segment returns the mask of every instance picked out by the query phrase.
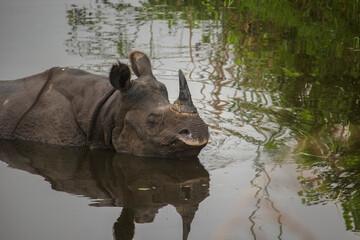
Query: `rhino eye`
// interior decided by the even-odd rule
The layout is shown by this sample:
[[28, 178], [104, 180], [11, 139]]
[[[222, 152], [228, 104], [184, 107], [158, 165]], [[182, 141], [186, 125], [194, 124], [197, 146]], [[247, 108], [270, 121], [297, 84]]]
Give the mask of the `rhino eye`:
[[158, 124], [160, 119], [160, 117], [161, 116], [152, 114], [150, 115], [149, 116], [147, 120], [147, 122], [150, 126], [154, 126]]

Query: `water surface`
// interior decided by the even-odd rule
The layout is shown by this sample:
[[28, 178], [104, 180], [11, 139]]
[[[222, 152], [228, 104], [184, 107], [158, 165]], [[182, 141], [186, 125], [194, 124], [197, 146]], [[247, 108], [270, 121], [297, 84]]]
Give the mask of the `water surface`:
[[112, 63], [118, 59], [126, 63], [129, 50], [138, 49], [148, 53], [152, 61], [155, 76], [167, 86], [171, 102], [178, 96], [178, 69], [182, 69], [188, 79], [195, 106], [210, 128], [211, 140], [196, 161], [184, 163], [159, 159], [144, 159], [106, 152], [17, 142], [2, 142], [0, 158], [0, 231], [3, 239], [121, 239], [183, 239], [359, 239], [360, 180], [359, 169], [360, 120], [359, 61], [360, 55], [359, 8], [355, 1], [324, 3], [301, 1], [77, 1], [16, 0], [0, 4], [0, 78], [4, 80], [19, 78], [40, 72], [53, 66], [68, 66], [106, 75]]

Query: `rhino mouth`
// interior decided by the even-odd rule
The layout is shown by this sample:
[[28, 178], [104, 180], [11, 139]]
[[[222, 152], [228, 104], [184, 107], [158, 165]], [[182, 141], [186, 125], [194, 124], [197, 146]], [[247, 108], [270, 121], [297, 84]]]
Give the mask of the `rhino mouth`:
[[186, 158], [197, 157], [202, 149], [205, 147], [208, 141], [206, 140], [200, 141], [202, 140], [192, 140], [184, 138], [178, 138], [173, 144], [174, 149], [173, 150], [173, 155], [180, 158]]
[[177, 140], [180, 141], [190, 147], [199, 147], [203, 148], [207, 143], [208, 142], [205, 138], [205, 140], [195, 140], [181, 137]]

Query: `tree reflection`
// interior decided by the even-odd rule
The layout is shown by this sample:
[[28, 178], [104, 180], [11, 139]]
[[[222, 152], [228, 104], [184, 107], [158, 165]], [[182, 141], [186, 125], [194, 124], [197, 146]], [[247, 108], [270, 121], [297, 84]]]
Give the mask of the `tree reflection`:
[[0, 159], [15, 168], [39, 175], [49, 182], [54, 190], [65, 192], [76, 195], [85, 196], [95, 200], [90, 205], [100, 207], [105, 206], [122, 207], [121, 215], [113, 225], [114, 239], [132, 239], [135, 231], [135, 223], [148, 223], [153, 222], [159, 209], [169, 204], [174, 206], [183, 219], [183, 239], [187, 239], [191, 224], [199, 205], [209, 194], [209, 174], [197, 159], [180, 160], [172, 159], [142, 158], [129, 155], [117, 154], [110, 151], [100, 150], [90, 151], [84, 148], [54, 146], [45, 144], [28, 142], [16, 142], [2, 141], [0, 146]]

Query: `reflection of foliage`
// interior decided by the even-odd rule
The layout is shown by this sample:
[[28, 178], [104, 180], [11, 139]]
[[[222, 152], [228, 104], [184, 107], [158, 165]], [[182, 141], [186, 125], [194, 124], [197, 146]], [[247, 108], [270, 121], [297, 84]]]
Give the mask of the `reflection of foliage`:
[[[241, 1], [238, 6], [230, 9], [227, 17], [231, 16], [226, 33], [228, 37], [227, 44], [231, 43], [235, 49], [239, 49], [235, 60], [236, 64], [246, 64], [248, 69], [241, 85], [247, 84], [265, 90], [276, 90], [278, 94], [272, 94], [273, 104], [283, 107], [291, 107], [295, 118], [288, 119], [288, 126], [297, 132], [299, 128], [298, 124], [304, 124], [300, 127], [301, 133], [312, 133], [313, 130], [323, 126], [325, 122], [336, 123], [359, 122], [359, 86], [360, 68], [359, 64], [360, 56], [353, 46], [353, 39], [357, 37], [359, 22], [359, 8], [350, 3], [339, 8], [339, 3], [335, 1], [331, 6], [326, 2], [316, 4], [305, 1], [288, 2], [284, 1]], [[243, 30], [241, 35], [239, 29]]]
[[[115, 4], [105, 2], [103, 3], [96, 3], [96, 7], [79, 7], [76, 5], [72, 5], [67, 11], [67, 15], [68, 23], [71, 28], [69, 35], [69, 39], [67, 39], [65, 43], [69, 54], [79, 55], [86, 58], [90, 56], [95, 56], [98, 58], [114, 60], [117, 56], [113, 53], [117, 50], [121, 57], [125, 57], [131, 47], [127, 37], [122, 34], [127, 32], [122, 29], [126, 29], [126, 22], [120, 22], [120, 16], [117, 16], [117, 11], [125, 10], [131, 6], [119, 3]], [[115, 19], [112, 18], [115, 14]], [[113, 44], [118, 41], [118, 44]], [[118, 21], [118, 23], [113, 23]]]
[[360, 231], [360, 166], [360, 152], [357, 152], [341, 158], [337, 157], [330, 157], [325, 159], [325, 160], [316, 156], [304, 155], [299, 158], [304, 172], [309, 171], [311, 172], [310, 177], [308, 173], [303, 175], [299, 179], [303, 186], [303, 191], [298, 192], [303, 199], [303, 203], [310, 204], [310, 205], [320, 203], [335, 203], [340, 202], [343, 209], [343, 217], [344, 217], [347, 230]]
[[[360, 225], [360, 156], [358, 149], [360, 145], [359, 127], [360, 123], [360, 83], [359, 48], [357, 42], [360, 23], [360, 9], [354, 1], [344, 2], [336, 1], [328, 2], [322, 1], [314, 3], [309, 1], [272, 1], [268, 3], [264, 1], [243, 1], [244, 9], [241, 21], [229, 23], [228, 38], [236, 50], [235, 63], [244, 64], [248, 67], [246, 75], [239, 84], [239, 88], [250, 86], [260, 90], [269, 91], [273, 105], [288, 109], [288, 113], [280, 114], [284, 110], [269, 111], [264, 108], [257, 108], [257, 114], [262, 113], [275, 123], [290, 128], [295, 135], [301, 138], [306, 137], [299, 146], [299, 154], [298, 163], [305, 169], [311, 170], [311, 177], [304, 175], [300, 180], [305, 190], [298, 193], [303, 196], [304, 203], [311, 204], [333, 202], [341, 202], [347, 230], [360, 231]], [[277, 147], [276, 139], [272, 139], [263, 145], [269, 149]], [[240, 35], [236, 29], [243, 29], [241, 37], [235, 37]], [[229, 10], [235, 13], [239, 8]]]

